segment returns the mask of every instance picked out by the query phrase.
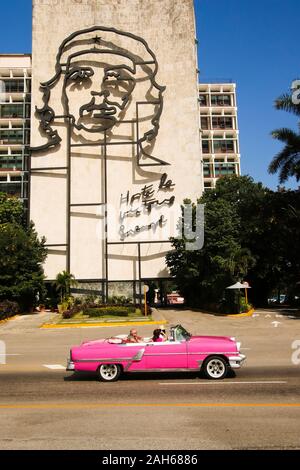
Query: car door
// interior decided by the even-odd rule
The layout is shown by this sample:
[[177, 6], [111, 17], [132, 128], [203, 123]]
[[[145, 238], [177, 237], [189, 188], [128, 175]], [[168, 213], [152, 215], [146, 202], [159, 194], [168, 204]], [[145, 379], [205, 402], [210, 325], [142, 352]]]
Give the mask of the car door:
[[144, 356], [145, 357], [147, 370], [182, 369], [187, 369], [187, 345], [186, 341], [180, 341], [172, 342], [166, 341], [168, 342], [153, 342], [146, 345]]

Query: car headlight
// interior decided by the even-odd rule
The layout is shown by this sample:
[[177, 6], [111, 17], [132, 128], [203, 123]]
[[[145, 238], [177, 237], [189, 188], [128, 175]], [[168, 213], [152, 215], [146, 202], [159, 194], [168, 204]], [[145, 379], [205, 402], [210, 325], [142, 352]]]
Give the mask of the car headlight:
[[241, 342], [238, 342], [236, 343], [238, 351], [240, 352], [241, 344]]

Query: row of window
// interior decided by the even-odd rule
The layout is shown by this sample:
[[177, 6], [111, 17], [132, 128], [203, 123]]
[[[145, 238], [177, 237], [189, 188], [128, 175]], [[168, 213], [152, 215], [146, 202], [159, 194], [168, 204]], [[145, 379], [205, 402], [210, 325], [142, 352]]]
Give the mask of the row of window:
[[22, 169], [22, 165], [23, 159], [21, 155], [19, 156], [11, 156], [1, 157], [0, 160], [0, 169], [13, 169], [20, 170]]
[[234, 129], [234, 121], [235, 123], [234, 117], [224, 116], [219, 117], [213, 116], [211, 120], [209, 117], [201, 117], [201, 130], [218, 129]]
[[5, 182], [2, 182], [0, 179], [0, 192], [3, 192], [11, 196], [14, 196], [19, 198], [21, 197], [21, 193], [22, 183], [21, 181], [16, 183], [16, 182], [9, 183]]
[[10, 181], [7, 180], [7, 176], [0, 176], [0, 184], [5, 183], [9, 184], [11, 181], [11, 183], [20, 182], [22, 181], [22, 177], [20, 176], [10, 176]]
[[206, 140], [202, 140], [202, 151], [204, 154], [215, 153], [234, 153], [236, 152], [235, 147], [235, 141], [231, 140], [212, 140], [214, 141]]
[[219, 94], [215, 95], [203, 94], [199, 94], [199, 98], [200, 106], [225, 106], [227, 107], [234, 106], [233, 100], [233, 96], [229, 94]]
[[22, 130], [4, 129], [0, 129], [0, 145], [5, 145], [22, 144], [26, 145], [30, 143], [30, 134], [29, 130], [25, 130], [25, 132], [21, 129]]
[[7, 104], [0, 105], [0, 118], [4, 119], [6, 118], [10, 119], [15, 118], [30, 118], [30, 104], [28, 103], [24, 105], [23, 103], [19, 104], [11, 103], [5, 103]]
[[214, 165], [212, 164], [204, 164], [203, 167], [203, 174], [205, 178], [221, 177], [222, 176], [234, 175], [238, 173], [238, 170], [237, 165], [230, 163], [215, 163]]
[[0, 88], [2, 93], [17, 93], [30, 92], [30, 87], [31, 81], [27, 79], [25, 83], [24, 80], [20, 79], [16, 80], [8, 80], [6, 79], [4, 80], [0, 78]]

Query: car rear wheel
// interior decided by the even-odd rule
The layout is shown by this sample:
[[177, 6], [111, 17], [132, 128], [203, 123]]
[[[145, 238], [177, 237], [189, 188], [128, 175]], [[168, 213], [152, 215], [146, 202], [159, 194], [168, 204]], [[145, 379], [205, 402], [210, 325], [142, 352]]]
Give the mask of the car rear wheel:
[[100, 380], [106, 382], [112, 382], [117, 381], [121, 373], [121, 368], [119, 365], [113, 364], [102, 364], [99, 368], [99, 372]]
[[217, 380], [221, 380], [225, 378], [228, 372], [228, 365], [225, 359], [221, 357], [217, 356], [213, 356], [213, 357], [208, 358], [204, 365], [204, 372], [205, 374], [208, 379]]

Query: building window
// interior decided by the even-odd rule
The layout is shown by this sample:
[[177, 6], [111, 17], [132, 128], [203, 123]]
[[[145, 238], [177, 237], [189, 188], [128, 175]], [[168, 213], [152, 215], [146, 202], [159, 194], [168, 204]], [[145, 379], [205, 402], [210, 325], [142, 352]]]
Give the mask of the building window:
[[199, 94], [199, 98], [200, 106], [208, 106], [208, 95], [203, 94]]
[[11, 196], [14, 196], [20, 198], [21, 196], [21, 183], [8, 183], [5, 179], [5, 182], [2, 182], [2, 177], [0, 177], [0, 192], [4, 192]]
[[201, 129], [206, 130], [210, 129], [209, 128], [209, 118], [207, 117], [201, 117]]
[[0, 105], [0, 118], [23, 118], [23, 105], [21, 104], [12, 104], [14, 103], [10, 104]]
[[0, 144], [4, 145], [7, 144], [9, 145], [14, 144], [22, 144], [23, 142], [23, 130], [14, 130], [8, 129], [6, 130], [0, 129]]
[[214, 140], [214, 153], [234, 153], [235, 149], [234, 142], [233, 140]]
[[204, 154], [211, 153], [210, 150], [210, 145], [209, 140], [202, 140], [202, 151]]
[[215, 117], [215, 115], [212, 119], [212, 125], [213, 129], [233, 129], [233, 118], [231, 117], [227, 117], [221, 116], [223, 117]]
[[216, 164], [215, 165], [215, 176], [218, 177], [226, 176], [231, 175], [235, 175], [236, 173], [236, 166], [233, 164], [221, 163], [223, 164], [218, 163]]
[[4, 80], [5, 90], [6, 93], [23, 93], [24, 91], [24, 80]]
[[209, 177], [213, 177], [213, 168], [212, 164], [204, 164], [203, 167], [203, 173], [204, 177], [208, 178]]
[[218, 94], [216, 95], [211, 95], [211, 105], [214, 106], [231, 106], [231, 96], [229, 95]]
[[7, 155], [5, 157], [1, 157], [0, 160], [0, 169], [21, 170], [22, 168], [22, 155], [17, 156], [13, 156]]

